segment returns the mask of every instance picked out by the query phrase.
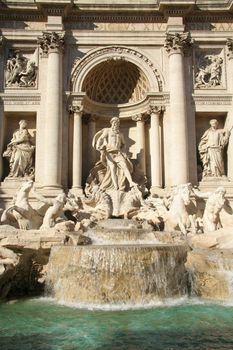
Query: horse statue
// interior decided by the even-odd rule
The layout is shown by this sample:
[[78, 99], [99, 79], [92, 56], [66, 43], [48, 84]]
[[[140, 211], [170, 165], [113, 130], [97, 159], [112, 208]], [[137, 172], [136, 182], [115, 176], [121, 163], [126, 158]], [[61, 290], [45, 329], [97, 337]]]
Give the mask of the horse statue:
[[7, 209], [3, 211], [1, 218], [1, 224], [8, 224], [25, 230], [34, 229], [38, 229], [42, 225], [44, 213], [47, 208], [41, 208], [41, 212], [32, 208], [29, 202], [29, 195], [31, 190], [33, 186], [33, 180], [28, 181], [24, 182], [18, 191], [15, 198], [14, 198], [12, 203]]
[[165, 223], [165, 231], [172, 231], [178, 229], [185, 235], [191, 230], [193, 233], [197, 231], [196, 230], [194, 216], [189, 214], [187, 207], [191, 202], [192, 185], [189, 183], [186, 184], [178, 185], [174, 190], [170, 197], [170, 206], [166, 214], [164, 219]]

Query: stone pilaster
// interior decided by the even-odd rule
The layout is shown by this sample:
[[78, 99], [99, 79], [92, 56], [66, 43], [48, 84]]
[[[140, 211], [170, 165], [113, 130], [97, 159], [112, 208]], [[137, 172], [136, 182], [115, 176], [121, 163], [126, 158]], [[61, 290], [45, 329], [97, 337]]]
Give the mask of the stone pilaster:
[[150, 147], [151, 171], [151, 186], [152, 192], [156, 190], [156, 188], [161, 188], [162, 186], [162, 172], [161, 151], [160, 128], [159, 126], [160, 122], [160, 117], [163, 112], [166, 109], [162, 106], [150, 105], [150, 107], [148, 113], [150, 116]]
[[96, 133], [96, 118], [94, 115], [90, 115], [88, 119], [88, 152], [89, 168], [91, 169], [94, 165], [96, 161], [96, 151], [92, 144], [93, 139]]
[[83, 106], [79, 105], [72, 105], [69, 110], [73, 115], [73, 157], [72, 178], [72, 189], [71, 191], [76, 194], [82, 193], [82, 122]]
[[[228, 84], [228, 88], [232, 94], [233, 92], [233, 39], [228, 38], [226, 42], [227, 50], [227, 56], [228, 60], [227, 65], [228, 71], [227, 69]], [[228, 171], [227, 176], [229, 180], [233, 181], [233, 138], [232, 129], [227, 150], [227, 169]], [[231, 110], [228, 114], [228, 122], [226, 126], [225, 127], [230, 130], [233, 125], [233, 105], [231, 109]]]
[[186, 93], [184, 67], [184, 53], [190, 48], [192, 41], [189, 33], [177, 33], [173, 34], [167, 33], [165, 44], [165, 47], [169, 56], [169, 75], [170, 97], [170, 110], [169, 135], [170, 133], [169, 142], [170, 162], [169, 166], [170, 176], [170, 183], [166, 185], [176, 185], [189, 182], [188, 157], [187, 123]]
[[[0, 96], [0, 181], [2, 180], [3, 174], [3, 160], [2, 155], [3, 151], [4, 135], [4, 127], [5, 123], [4, 112], [4, 106], [2, 100]], [[0, 35], [0, 90], [1, 92], [3, 88], [4, 76], [4, 68], [3, 64], [4, 60], [3, 56], [4, 54], [4, 49], [3, 47], [4, 39], [2, 35]]]
[[142, 114], [138, 114], [132, 117], [133, 122], [134, 121], [136, 121], [137, 129], [137, 135], [136, 144], [138, 156], [139, 166], [141, 170], [142, 170], [144, 175], [146, 174], [146, 169], [145, 150], [145, 122], [144, 117]]
[[42, 55], [48, 57], [47, 68], [47, 85], [46, 89], [45, 116], [44, 153], [44, 167], [45, 169], [43, 183], [43, 187], [50, 188], [57, 188], [61, 187], [61, 160], [62, 154], [61, 149], [62, 131], [61, 133], [62, 123], [62, 57], [64, 41], [64, 34], [55, 32], [44, 32], [42, 37], [38, 38], [38, 42], [40, 46]]

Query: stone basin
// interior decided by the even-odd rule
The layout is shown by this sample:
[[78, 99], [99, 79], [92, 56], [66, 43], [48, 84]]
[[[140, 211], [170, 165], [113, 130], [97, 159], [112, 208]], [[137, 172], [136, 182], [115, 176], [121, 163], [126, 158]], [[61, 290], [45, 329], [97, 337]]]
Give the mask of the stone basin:
[[141, 224], [136, 221], [125, 219], [110, 219], [106, 220], [100, 221], [94, 229], [86, 233], [92, 239], [94, 243], [99, 244], [127, 244], [131, 242], [134, 243], [149, 243], [156, 244], [160, 242], [155, 238], [154, 232], [151, 226], [145, 227]]

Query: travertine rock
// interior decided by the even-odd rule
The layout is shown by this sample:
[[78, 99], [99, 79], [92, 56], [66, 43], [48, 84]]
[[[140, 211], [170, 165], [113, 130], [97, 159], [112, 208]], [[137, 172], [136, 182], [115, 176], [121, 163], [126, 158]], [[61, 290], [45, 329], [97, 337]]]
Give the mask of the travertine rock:
[[188, 253], [186, 268], [189, 270], [191, 278], [191, 285], [193, 293], [200, 297], [209, 299], [213, 299], [226, 300], [232, 297], [233, 287], [233, 250], [226, 250], [214, 249], [210, 250], [202, 249], [198, 249], [200, 250], [195, 250]]
[[86, 247], [59, 246], [52, 249], [48, 270], [47, 282], [51, 292], [57, 300], [61, 300], [70, 303], [100, 304], [109, 303], [113, 304], [132, 303], [138, 303], [143, 304], [160, 298], [173, 297], [179, 297], [185, 294], [187, 290], [186, 276], [184, 265], [186, 258], [186, 249], [182, 246], [174, 246], [166, 245], [162, 246], [148, 245], [91, 245]]
[[[53, 245], [61, 244], [65, 244], [66, 235], [71, 233], [69, 230], [73, 229], [74, 224], [69, 222], [58, 224], [58, 229], [53, 228], [46, 231], [34, 230], [20, 230], [8, 225], [0, 225], [0, 298], [23, 296], [41, 293], [43, 292], [46, 272], [46, 268], [49, 258], [50, 250]], [[78, 234], [75, 244], [87, 244], [91, 243], [89, 238]]]

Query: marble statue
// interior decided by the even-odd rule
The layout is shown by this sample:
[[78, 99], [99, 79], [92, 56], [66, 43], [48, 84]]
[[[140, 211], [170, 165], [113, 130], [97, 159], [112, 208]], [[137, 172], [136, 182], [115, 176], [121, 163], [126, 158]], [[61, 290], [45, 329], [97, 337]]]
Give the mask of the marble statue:
[[29, 60], [27, 63], [26, 70], [20, 73], [20, 78], [19, 85], [22, 87], [28, 87], [33, 86], [35, 85], [36, 75], [36, 65], [34, 61]]
[[66, 201], [66, 196], [64, 193], [60, 193], [55, 199], [50, 200], [46, 199], [46, 202], [49, 203], [50, 207], [47, 210], [45, 214], [43, 219], [43, 223], [41, 227], [39, 228], [42, 230], [51, 228], [55, 226], [58, 218], [60, 217], [66, 220], [66, 219], [64, 216], [63, 211]]
[[12, 203], [3, 213], [1, 217], [1, 224], [8, 224], [26, 230], [34, 229], [38, 229], [41, 225], [43, 220], [44, 210], [39, 212], [32, 207], [29, 202], [29, 194], [33, 186], [33, 181], [31, 180], [23, 183], [12, 202]]
[[224, 129], [218, 129], [218, 122], [215, 118], [209, 121], [211, 127], [207, 130], [205, 132], [201, 138], [198, 148], [200, 156], [203, 166], [203, 177], [221, 177], [225, 175], [224, 166], [223, 151], [229, 140], [230, 132]]
[[35, 147], [32, 143], [30, 134], [27, 128], [27, 123], [24, 119], [19, 122], [19, 129], [14, 132], [11, 141], [7, 146], [7, 149], [3, 152], [3, 157], [5, 157], [9, 160], [9, 164], [10, 170], [8, 177], [30, 177], [30, 178], [34, 176], [33, 158]]
[[193, 189], [193, 191], [196, 197], [206, 199], [206, 203], [202, 220], [203, 220], [203, 229], [204, 233], [207, 232], [215, 231], [220, 228], [222, 227], [222, 226], [219, 215], [220, 212], [223, 208], [226, 200], [225, 197], [226, 191], [224, 187], [219, 187], [213, 192], [207, 192], [203, 193], [195, 189]]
[[170, 206], [165, 218], [165, 231], [172, 231], [178, 228], [183, 234], [187, 234], [190, 228], [192, 232], [196, 232], [195, 223], [193, 216], [189, 214], [187, 207], [190, 203], [191, 199], [190, 197], [192, 192], [192, 187], [190, 183], [186, 183], [188, 184], [183, 184], [179, 185], [175, 188], [174, 188], [170, 198]]
[[33, 180], [28, 180], [30, 181], [25, 181], [17, 192], [16, 196], [13, 200], [11, 205], [7, 209], [3, 211], [1, 218], [1, 224], [8, 224], [19, 228], [24, 230], [39, 229], [48, 229], [54, 227], [60, 216], [63, 220], [67, 220], [63, 213], [63, 209], [65, 205], [66, 201], [66, 196], [64, 193], [60, 194], [54, 199], [50, 199], [46, 198], [42, 195], [33, 190], [33, 194], [39, 202], [39, 204], [35, 210], [32, 206], [29, 201], [29, 196], [30, 192], [33, 188]]
[[130, 160], [124, 151], [125, 143], [123, 135], [120, 131], [120, 121], [118, 117], [113, 117], [110, 122], [111, 126], [110, 128], [105, 128], [95, 134], [93, 141], [93, 147], [97, 149], [100, 153], [100, 161], [96, 163], [88, 178], [85, 193], [91, 194], [95, 185], [99, 185], [100, 190], [107, 190], [112, 189], [124, 191], [128, 185], [130, 188], [136, 185], [132, 179], [133, 166]]
[[9, 87], [13, 86], [22, 87], [28, 87], [35, 86], [35, 83], [37, 75], [36, 63], [35, 62], [24, 57], [22, 55], [18, 50], [17, 52], [9, 57], [7, 61], [7, 68], [6, 66], [7, 71], [6, 86]]
[[206, 87], [204, 88], [215, 87], [221, 85], [222, 71], [223, 60], [222, 58], [218, 56], [206, 55], [203, 59], [195, 78], [195, 87], [197, 88]]
[[123, 206], [124, 218], [125, 218], [129, 219], [138, 217], [138, 212], [143, 210], [140, 208], [146, 208], [145, 203], [143, 198], [142, 193], [137, 186], [135, 186], [130, 189], [130, 190], [126, 195], [123, 202]]

